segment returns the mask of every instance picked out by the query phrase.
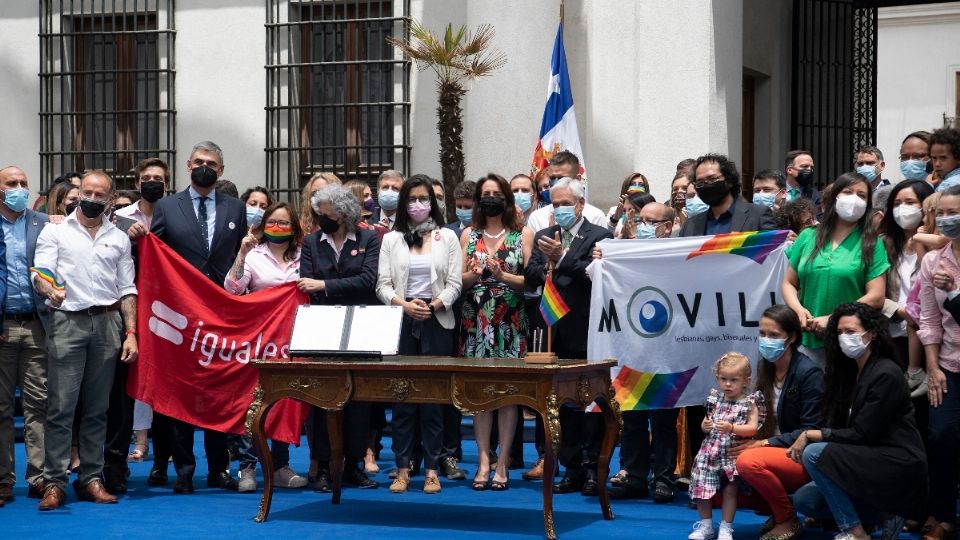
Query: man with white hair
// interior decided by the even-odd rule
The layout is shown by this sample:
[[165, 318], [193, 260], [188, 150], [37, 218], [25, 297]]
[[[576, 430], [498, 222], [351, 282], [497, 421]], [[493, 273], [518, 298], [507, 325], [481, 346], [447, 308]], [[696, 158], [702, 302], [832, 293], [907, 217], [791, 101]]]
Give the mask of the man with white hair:
[[[528, 286], [539, 287], [545, 283], [548, 268], [552, 267], [552, 280], [570, 311], [555, 324], [552, 333], [552, 350], [562, 359], [585, 359], [590, 311], [591, 283], [585, 269], [592, 261], [592, 251], [598, 241], [613, 237], [605, 226], [591, 224], [584, 216], [585, 201], [582, 182], [568, 177], [559, 180], [551, 187], [550, 195], [555, 224], [536, 233], [530, 264], [525, 268], [525, 279]], [[582, 409], [564, 406], [560, 412], [561, 433], [562, 437], [558, 458], [566, 470], [564, 477], [554, 488], [555, 493], [568, 493], [579, 491], [588, 497], [598, 494], [597, 462], [602, 434], [602, 415], [584, 413]]]

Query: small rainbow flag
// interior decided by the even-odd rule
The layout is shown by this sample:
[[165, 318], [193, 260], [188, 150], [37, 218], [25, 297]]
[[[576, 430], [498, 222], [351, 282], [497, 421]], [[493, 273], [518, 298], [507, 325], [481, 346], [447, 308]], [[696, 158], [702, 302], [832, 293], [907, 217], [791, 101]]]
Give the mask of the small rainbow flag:
[[698, 369], [697, 367], [682, 372], [654, 374], [637, 371], [625, 366], [620, 369], [617, 377], [611, 382], [616, 391], [616, 399], [620, 404], [621, 410], [641, 410], [655, 408], [673, 408], [681, 396]]
[[55, 290], [64, 290], [65, 284], [57, 280], [54, 272], [46, 268], [38, 267], [31, 267], [29, 272], [35, 273], [41, 279], [51, 284]]
[[553, 326], [556, 322], [569, 313], [570, 309], [564, 301], [552, 280], [552, 276], [548, 273], [543, 289], [540, 306], [540, 311], [544, 319], [549, 326]]
[[776, 231], [746, 232], [719, 234], [714, 236], [709, 239], [697, 250], [688, 255], [687, 260], [701, 255], [712, 254], [730, 254], [743, 256], [751, 259], [758, 263], [762, 264], [769, 254], [786, 241], [789, 231], [785, 230], [774, 230]]

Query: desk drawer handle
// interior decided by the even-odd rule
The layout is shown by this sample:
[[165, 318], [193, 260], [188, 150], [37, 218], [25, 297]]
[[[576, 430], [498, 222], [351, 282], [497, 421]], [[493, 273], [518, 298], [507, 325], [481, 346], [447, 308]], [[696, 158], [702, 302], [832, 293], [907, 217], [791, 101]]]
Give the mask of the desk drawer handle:
[[498, 389], [495, 384], [491, 384], [484, 387], [482, 391], [487, 397], [491, 397], [507, 395], [514, 395], [518, 393], [518, 388], [512, 384], [505, 385], [503, 389]]

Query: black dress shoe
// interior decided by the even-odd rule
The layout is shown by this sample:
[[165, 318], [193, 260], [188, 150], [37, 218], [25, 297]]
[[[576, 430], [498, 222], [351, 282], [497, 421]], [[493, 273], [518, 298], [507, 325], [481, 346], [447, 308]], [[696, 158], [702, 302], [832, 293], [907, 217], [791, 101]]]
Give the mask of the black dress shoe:
[[238, 491], [239, 485], [238, 481], [226, 472], [221, 472], [217, 473], [208, 474], [207, 481], [207, 488], [218, 488], [234, 491]]
[[126, 468], [121, 469], [117, 468], [112, 468], [110, 469], [104, 469], [104, 486], [108, 493], [114, 495], [123, 494], [128, 491], [127, 479], [130, 474], [130, 470]]
[[599, 492], [599, 488], [597, 475], [597, 471], [592, 469], [588, 469], [587, 468], [583, 485], [581, 489], [581, 494], [585, 496], [597, 496]]
[[342, 484], [363, 489], [370, 489], [377, 488], [378, 484], [357, 467], [353, 466], [345, 469], [342, 476]]
[[608, 492], [611, 499], [616, 500], [641, 499], [647, 498], [649, 495], [649, 490], [645, 487], [641, 488], [628, 484], [621, 484], [623, 485], [611, 487]]
[[317, 472], [316, 480], [314, 484], [314, 492], [328, 493], [332, 492], [332, 481], [328, 471], [324, 469], [319, 469]]
[[553, 492], [557, 494], [563, 494], [577, 492], [581, 491], [584, 488], [585, 474], [582, 470], [567, 470], [560, 482], [553, 486]]
[[149, 474], [147, 481], [147, 485], [152, 486], [165, 486], [168, 482], [168, 474], [166, 464], [165, 462], [162, 466], [154, 465]]
[[194, 488], [192, 480], [192, 477], [186, 476], [178, 476], [174, 484], [173, 489], [174, 493], [183, 494], [190, 494], [194, 493]]
[[454, 457], [448, 456], [440, 459], [439, 465], [440, 471], [448, 480], [465, 480], [467, 471], [458, 466], [458, 460]]
[[653, 497], [654, 503], [669, 503], [674, 501], [675, 495], [675, 488], [664, 482], [656, 482], [654, 489]]

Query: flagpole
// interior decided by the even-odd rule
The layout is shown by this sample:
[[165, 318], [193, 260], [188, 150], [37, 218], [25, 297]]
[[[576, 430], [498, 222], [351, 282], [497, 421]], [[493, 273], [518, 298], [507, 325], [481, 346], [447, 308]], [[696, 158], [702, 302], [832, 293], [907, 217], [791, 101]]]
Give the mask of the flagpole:
[[564, 9], [565, 7], [564, 0], [560, 0], [560, 13], [559, 17], [561, 26], [563, 26], [564, 22]]

